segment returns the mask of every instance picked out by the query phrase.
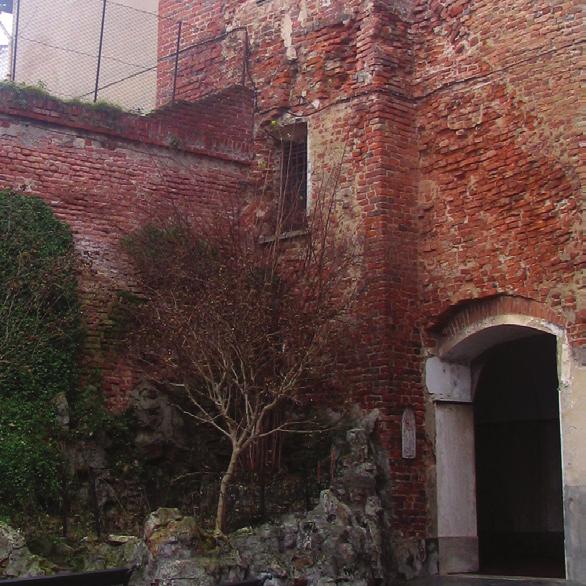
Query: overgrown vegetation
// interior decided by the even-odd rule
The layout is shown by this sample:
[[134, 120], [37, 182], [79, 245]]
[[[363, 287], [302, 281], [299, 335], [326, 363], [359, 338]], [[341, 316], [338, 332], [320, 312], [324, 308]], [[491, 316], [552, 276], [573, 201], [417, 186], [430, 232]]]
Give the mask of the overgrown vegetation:
[[[357, 293], [353, 272], [359, 261], [349, 239], [335, 224], [334, 199], [316, 198], [308, 226], [293, 239], [283, 236], [284, 220], [278, 221], [274, 237], [266, 238], [266, 225], [256, 225], [242, 209], [227, 209], [212, 221], [183, 217], [149, 224], [127, 238], [124, 245], [133, 262], [139, 286], [131, 293], [119, 292], [103, 333], [109, 348], [143, 364], [149, 396], [133, 397], [129, 411], [121, 416], [108, 412], [100, 392], [99, 373], [85, 373], [80, 385], [76, 363], [82, 339], [71, 234], [39, 199], [0, 191], [0, 512], [35, 539], [51, 532], [61, 523], [62, 535], [74, 539], [90, 533], [135, 530], [149, 511], [160, 506], [178, 506], [208, 522], [214, 514], [216, 531], [224, 532], [230, 499], [241, 499], [232, 509], [234, 523], [251, 522], [279, 512], [283, 493], [296, 508], [309, 508], [322, 481], [327, 483], [330, 440], [324, 435], [286, 436], [287, 432], [305, 433], [325, 430], [311, 407], [318, 395], [339, 407], [344, 398], [334, 379], [340, 357], [352, 343], [348, 315]], [[175, 424], [177, 406], [193, 425]]]
[[243, 223], [240, 209], [210, 223], [198, 218], [147, 225], [127, 239], [126, 247], [135, 265], [145, 297], [144, 303], [133, 307], [135, 323], [129, 346], [140, 357], [151, 379], [175, 393], [177, 403], [187, 416], [216, 432], [230, 447], [219, 489], [215, 525], [216, 533], [225, 532], [228, 489], [246, 454], [248, 462], [265, 456], [267, 441], [283, 433], [315, 430], [314, 422], [304, 418], [304, 407], [311, 403], [320, 390], [331, 398], [336, 359], [350, 331], [345, 318], [357, 292], [350, 275], [356, 263], [356, 252], [335, 228], [332, 197], [317, 201], [305, 235], [295, 243], [277, 238], [261, 243], [261, 226]]
[[60, 524], [62, 535], [69, 536], [92, 525], [95, 533], [100, 534], [103, 522], [101, 510], [91, 495], [95, 471], [85, 459], [94, 457], [96, 450], [103, 451], [114, 473], [124, 472], [135, 463], [133, 420], [131, 414], [115, 415], [108, 410], [100, 393], [100, 374], [85, 372], [81, 385], [78, 360], [82, 342], [82, 332], [72, 236], [66, 225], [56, 219], [49, 207], [38, 198], [20, 195], [10, 191], [0, 191], [0, 364], [0, 514], [24, 529], [28, 535], [38, 536]]
[[[58, 102], [69, 104], [80, 105], [89, 110], [93, 110], [113, 113], [111, 114], [129, 112], [127, 109], [111, 101], [99, 99], [95, 102], [78, 98], [63, 99], [51, 93], [44, 82], [40, 81], [35, 84], [29, 84], [7, 80], [5, 81], [0, 81], [0, 89], [6, 89], [25, 101], [28, 96], [36, 96], [47, 97]], [[136, 114], [143, 114], [141, 110], [130, 111]]]
[[77, 356], [80, 343], [80, 317], [74, 266], [72, 237], [67, 227], [56, 219], [47, 205], [38, 199], [19, 195], [9, 191], [0, 191], [0, 341], [0, 505], [5, 513], [55, 507], [59, 500], [62, 459], [60, 441], [63, 429], [58, 417], [59, 408], [77, 385]]

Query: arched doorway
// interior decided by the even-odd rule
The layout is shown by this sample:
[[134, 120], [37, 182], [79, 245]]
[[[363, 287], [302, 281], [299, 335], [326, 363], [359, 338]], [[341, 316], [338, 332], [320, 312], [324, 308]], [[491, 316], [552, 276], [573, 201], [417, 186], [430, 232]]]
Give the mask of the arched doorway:
[[526, 328], [521, 339], [497, 344], [484, 352], [472, 363], [472, 370], [477, 373], [477, 382], [473, 391], [477, 522], [480, 572], [491, 574], [554, 577], [564, 577], [563, 500], [556, 340], [555, 336]]
[[[435, 455], [434, 481], [435, 499], [433, 506], [439, 557], [439, 570], [441, 574], [479, 572], [481, 562], [484, 569], [503, 574], [563, 575], [564, 569], [568, 579], [578, 580], [586, 578], [586, 489], [586, 453], [582, 449], [586, 417], [586, 399], [583, 370], [572, 352], [564, 329], [554, 321], [539, 316], [542, 306], [533, 302], [516, 300], [479, 303], [452, 316], [442, 327], [435, 352], [425, 363], [425, 382], [430, 401], [430, 428], [434, 432]], [[491, 411], [504, 403], [498, 400], [490, 407], [490, 386], [510, 389], [496, 392], [511, 395], [517, 388], [524, 405], [533, 403], [522, 426], [539, 428], [541, 419], [547, 421], [548, 431], [535, 429], [532, 441], [518, 440], [518, 433], [491, 452], [494, 462], [504, 450], [512, 454], [515, 471], [533, 465], [533, 474], [549, 480], [533, 483], [523, 494], [531, 493], [534, 502], [538, 495], [549, 495], [548, 503], [539, 514], [543, 522], [533, 523], [534, 531], [529, 531], [530, 524], [525, 524], [526, 531], [512, 530], [511, 540], [521, 536], [516, 533], [528, 533], [525, 548], [534, 555], [524, 556], [521, 546], [509, 546], [508, 552], [518, 551], [514, 558], [517, 569], [506, 563], [506, 555], [490, 555], [490, 543], [507, 543], [494, 534], [496, 519], [491, 527], [485, 520], [498, 505], [493, 502], [485, 506], [482, 499], [491, 488], [480, 487], [481, 495], [477, 498], [477, 453], [475, 445], [479, 434], [474, 419], [490, 424]], [[546, 450], [545, 463], [532, 462], [518, 453], [523, 443], [532, 444], [532, 453]], [[560, 468], [562, 478], [563, 528], [559, 503], [559, 478], [545, 471]], [[537, 380], [541, 389], [536, 396], [521, 388], [529, 380]], [[522, 486], [526, 476], [517, 474], [517, 481], [506, 490], [513, 491]], [[514, 424], [514, 417], [500, 413], [503, 423]], [[479, 559], [479, 533], [483, 542], [482, 560]], [[514, 312], [519, 308], [531, 310], [532, 314]], [[513, 527], [523, 527], [519, 520], [512, 520]], [[500, 386], [496, 372], [507, 383]], [[494, 493], [496, 485], [503, 486], [502, 481], [492, 483]], [[535, 401], [542, 401], [538, 409]]]

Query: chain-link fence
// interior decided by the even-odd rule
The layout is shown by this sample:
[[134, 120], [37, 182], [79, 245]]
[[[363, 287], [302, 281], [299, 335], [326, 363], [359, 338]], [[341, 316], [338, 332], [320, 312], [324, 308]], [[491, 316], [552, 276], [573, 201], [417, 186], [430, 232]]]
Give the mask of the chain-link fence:
[[[158, 0], [125, 0], [125, 5], [109, 0], [19, 0], [15, 4], [10, 78], [15, 82], [37, 86], [60, 98], [94, 102], [105, 101], [132, 111], [145, 113], [175, 100], [191, 100], [242, 82], [246, 73], [246, 32], [240, 30], [190, 45], [185, 40], [193, 38], [193, 29], [180, 22], [156, 15]], [[140, 5], [140, 10], [130, 4]]]

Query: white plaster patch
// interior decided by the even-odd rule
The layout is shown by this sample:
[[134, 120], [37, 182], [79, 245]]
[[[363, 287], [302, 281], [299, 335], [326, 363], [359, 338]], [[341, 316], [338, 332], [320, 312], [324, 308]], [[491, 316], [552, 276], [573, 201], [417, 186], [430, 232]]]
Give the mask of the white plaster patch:
[[12, 124], [7, 127], [0, 127], [0, 136], [5, 136], [16, 137], [22, 132], [21, 127]]
[[412, 409], [405, 409], [402, 416], [402, 457], [405, 459], [414, 459], [416, 456], [416, 425], [414, 413]]
[[286, 13], [283, 17], [281, 24], [281, 35], [286, 49], [286, 53], [288, 60], [292, 61], [297, 59], [297, 52], [293, 44], [292, 38], [293, 34], [293, 23], [290, 14]]
[[472, 380], [470, 366], [444, 361], [437, 357], [431, 357], [426, 361], [425, 368], [425, 384], [434, 401], [446, 401], [468, 403], [472, 402]]
[[300, 4], [300, 8], [299, 13], [298, 20], [301, 25], [304, 25], [308, 17], [307, 4], [305, 0], [302, 0]]

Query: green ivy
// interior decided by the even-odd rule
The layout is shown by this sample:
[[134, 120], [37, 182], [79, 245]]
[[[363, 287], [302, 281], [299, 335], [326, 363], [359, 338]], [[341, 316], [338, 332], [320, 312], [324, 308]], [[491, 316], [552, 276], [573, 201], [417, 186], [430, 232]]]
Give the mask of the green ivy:
[[29, 401], [12, 398], [3, 398], [0, 419], [0, 501], [7, 510], [50, 507], [59, 497], [59, 473], [61, 461], [61, 455], [54, 437], [53, 421], [51, 409], [43, 409], [39, 401]]
[[110, 464], [117, 465], [119, 459], [131, 459], [135, 457], [133, 446], [134, 437], [136, 433], [135, 422], [130, 412], [126, 411], [120, 414], [113, 414], [106, 406], [103, 395], [99, 390], [99, 385], [96, 380], [94, 384], [87, 384], [77, 392], [70, 403], [72, 426], [70, 433], [70, 440], [77, 441], [94, 440], [108, 451], [110, 456]]
[[0, 503], [8, 510], [44, 508], [58, 500], [61, 463], [59, 440], [63, 433], [56, 416], [54, 399], [58, 395], [70, 397], [77, 382], [77, 356], [80, 343], [80, 315], [74, 266], [72, 236], [66, 225], [56, 219], [49, 207], [37, 198], [24, 196], [8, 191], [0, 191], [0, 338]]

